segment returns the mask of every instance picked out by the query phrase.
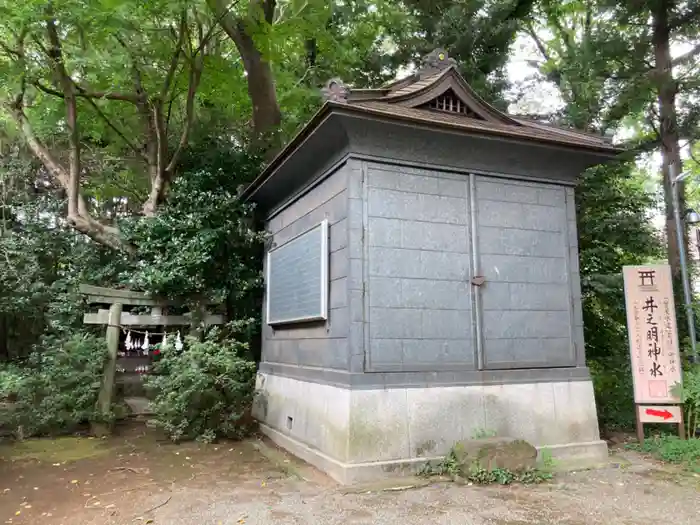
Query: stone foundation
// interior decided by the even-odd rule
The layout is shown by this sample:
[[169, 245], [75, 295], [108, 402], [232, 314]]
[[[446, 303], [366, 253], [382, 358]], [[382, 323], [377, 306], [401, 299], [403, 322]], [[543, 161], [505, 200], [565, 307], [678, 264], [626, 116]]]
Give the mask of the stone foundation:
[[385, 477], [392, 473], [405, 473], [428, 460], [442, 457], [456, 441], [493, 434], [523, 439], [541, 449], [549, 449], [553, 457], [581, 463], [599, 463], [607, 457], [606, 443], [600, 440], [591, 380], [491, 385], [447, 386], [353, 390], [270, 374], [260, 373], [257, 382], [259, 395], [254, 408], [254, 414], [266, 434], [281, 446], [325, 472], [338, 481], [346, 484]]

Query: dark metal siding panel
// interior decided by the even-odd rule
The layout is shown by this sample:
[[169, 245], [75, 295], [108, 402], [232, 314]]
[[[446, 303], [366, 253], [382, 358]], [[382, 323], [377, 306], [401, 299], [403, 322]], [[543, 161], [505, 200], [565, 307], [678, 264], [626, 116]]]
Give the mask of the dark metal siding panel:
[[432, 171], [367, 163], [366, 177], [367, 225], [367, 245], [365, 278], [368, 295], [366, 317], [369, 335], [368, 341], [367, 370], [372, 372], [471, 369], [475, 368], [470, 275], [468, 177]]
[[485, 177], [477, 177], [476, 187], [477, 215], [477, 228], [481, 272], [487, 280], [479, 291], [483, 308], [483, 355], [485, 369], [497, 369], [572, 366], [576, 364], [575, 346], [573, 338], [570, 242], [567, 214], [566, 188], [540, 184], [498, 180]]
[[418, 129], [409, 125], [398, 126], [360, 118], [348, 118], [344, 123], [350, 138], [350, 153], [378, 162], [397, 163], [415, 163], [428, 169], [470, 171], [487, 175], [495, 174], [523, 179], [547, 180], [575, 185], [578, 175], [588, 167], [602, 159], [582, 152], [573, 152], [561, 149], [492, 139], [465, 136], [454, 133]]
[[[342, 166], [297, 199], [278, 211], [268, 220], [267, 225], [273, 245], [283, 243], [325, 220], [329, 221], [329, 308], [327, 321], [313, 322], [271, 327], [263, 318], [263, 345], [262, 360], [266, 362], [323, 369], [347, 370], [349, 365], [348, 337], [350, 328], [347, 289], [349, 263], [348, 254], [347, 216], [348, 212], [347, 167]], [[266, 303], [263, 309], [265, 315]]]

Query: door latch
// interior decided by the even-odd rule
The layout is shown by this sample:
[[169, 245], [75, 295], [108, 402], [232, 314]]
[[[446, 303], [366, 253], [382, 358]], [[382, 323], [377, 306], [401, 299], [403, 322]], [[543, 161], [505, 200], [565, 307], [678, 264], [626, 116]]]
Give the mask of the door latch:
[[474, 276], [471, 280], [471, 284], [475, 286], [481, 286], [485, 283], [486, 279], [484, 276]]

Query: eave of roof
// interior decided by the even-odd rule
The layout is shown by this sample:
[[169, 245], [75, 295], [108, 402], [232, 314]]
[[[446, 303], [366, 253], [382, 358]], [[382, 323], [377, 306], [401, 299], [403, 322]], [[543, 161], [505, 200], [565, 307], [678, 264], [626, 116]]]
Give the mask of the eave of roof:
[[243, 190], [240, 196], [245, 201], [251, 198], [255, 192], [293, 152], [301, 146], [306, 140], [321, 124], [329, 115], [333, 106], [343, 106], [346, 104], [340, 104], [326, 101], [322, 106], [301, 129], [273, 159], [265, 167], [258, 177], [257, 177]]
[[531, 126], [524, 123], [523, 127], [518, 127], [472, 119], [458, 115], [417, 109], [374, 101], [360, 101], [353, 103], [344, 103], [327, 101], [300, 131], [265, 168], [259, 176], [242, 192], [241, 197], [245, 200], [250, 199], [260, 186], [264, 184], [295, 150], [297, 150], [332, 113], [374, 117], [378, 119], [427, 127], [455, 131], [474, 136], [488, 136], [562, 147], [578, 150], [584, 150], [611, 157], [626, 151], [599, 138], [584, 134], [561, 130], [557, 128], [545, 129], [545, 125]]
[[545, 125], [533, 125], [523, 122], [523, 126], [513, 126], [505, 124], [474, 119], [458, 114], [436, 111], [430, 111], [374, 101], [360, 101], [343, 106], [350, 108], [356, 108], [372, 114], [392, 117], [413, 122], [419, 122], [432, 125], [474, 132], [482, 132], [489, 134], [561, 145], [577, 148], [592, 149], [599, 152], [622, 153], [622, 149], [616, 147], [603, 138], [592, 135], [579, 133]]

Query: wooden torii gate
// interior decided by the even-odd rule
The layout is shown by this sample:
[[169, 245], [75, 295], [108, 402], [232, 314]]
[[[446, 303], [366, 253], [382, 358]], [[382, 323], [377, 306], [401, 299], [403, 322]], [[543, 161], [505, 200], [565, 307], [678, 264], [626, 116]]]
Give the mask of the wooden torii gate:
[[[223, 315], [209, 313], [207, 307], [219, 304], [211, 301], [201, 302], [195, 311], [182, 315], [169, 315], [163, 311], [170, 306], [182, 306], [183, 302], [161, 299], [146, 293], [119, 289], [106, 288], [83, 284], [79, 288], [80, 293], [86, 296], [88, 304], [102, 304], [109, 305], [109, 309], [100, 309], [96, 312], [84, 314], [83, 323], [90, 325], [106, 325], [106, 339], [108, 355], [104, 370], [96, 408], [101, 415], [109, 416], [113, 400], [119, 343], [120, 330], [133, 326], [189, 326], [190, 335], [196, 335], [207, 326], [224, 324], [225, 320]], [[99, 436], [111, 433], [111, 427], [103, 423], [92, 424], [92, 433]], [[130, 312], [124, 312], [124, 306], [142, 306], [151, 307], [151, 314], [134, 314]]]

